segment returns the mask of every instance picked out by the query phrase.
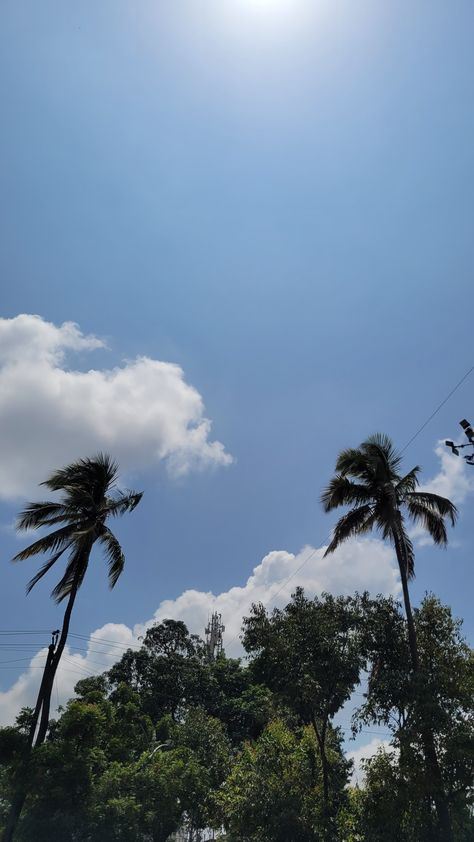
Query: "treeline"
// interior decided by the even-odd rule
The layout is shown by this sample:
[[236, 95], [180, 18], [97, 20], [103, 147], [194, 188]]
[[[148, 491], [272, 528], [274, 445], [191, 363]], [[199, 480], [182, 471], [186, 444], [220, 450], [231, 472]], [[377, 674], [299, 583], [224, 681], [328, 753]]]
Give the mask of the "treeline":
[[[189, 840], [200, 840], [203, 829], [212, 828], [228, 842], [376, 842], [422, 842], [439, 838], [437, 820], [423, 752], [423, 732], [429, 724], [440, 758], [455, 839], [464, 842], [474, 839], [472, 788], [474, 766], [473, 653], [463, 640], [460, 625], [436, 598], [428, 595], [414, 615], [421, 666], [416, 684], [411, 680], [406, 623], [399, 605], [391, 599], [364, 596], [308, 598], [298, 589], [285, 609], [268, 612], [258, 604], [244, 621], [243, 643], [249, 658], [245, 663], [222, 656], [210, 662], [205, 644], [180, 622], [168, 620], [148, 630], [139, 651], [129, 650], [107, 673], [78, 681], [75, 697], [49, 726], [49, 738], [34, 751], [28, 768], [27, 797], [15, 838], [23, 842], [164, 842], [181, 828]], [[390, 749], [378, 752], [365, 766], [365, 776], [356, 785], [351, 782], [351, 763], [344, 754], [343, 733], [334, 720], [351, 697], [358, 703], [351, 722], [354, 732], [381, 726], [390, 736]], [[2, 813], [5, 820], [29, 731], [32, 711], [24, 709], [13, 727], [0, 730]]]

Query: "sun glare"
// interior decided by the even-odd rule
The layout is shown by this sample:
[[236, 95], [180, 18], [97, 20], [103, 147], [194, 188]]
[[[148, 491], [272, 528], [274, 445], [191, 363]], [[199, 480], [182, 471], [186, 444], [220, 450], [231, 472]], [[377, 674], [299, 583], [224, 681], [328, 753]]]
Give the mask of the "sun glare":
[[[260, 25], [270, 26], [279, 25], [290, 22], [297, 23], [302, 17], [308, 9], [308, 0], [234, 0], [230, 0], [236, 12], [244, 13], [245, 16], [250, 24], [260, 21]], [[311, 4], [317, 2], [317, 0], [311, 0]]]
[[270, 14], [285, 12], [286, 13], [296, 11], [299, 4], [298, 0], [239, 0], [240, 5], [256, 12], [264, 12]]

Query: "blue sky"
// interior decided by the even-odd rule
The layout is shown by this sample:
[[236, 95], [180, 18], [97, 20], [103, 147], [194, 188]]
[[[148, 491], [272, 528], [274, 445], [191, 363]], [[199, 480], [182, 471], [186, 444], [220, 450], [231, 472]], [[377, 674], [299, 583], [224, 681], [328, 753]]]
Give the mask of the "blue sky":
[[[76, 321], [82, 334], [98, 336], [108, 347], [66, 349], [53, 363], [65, 372], [127, 368], [140, 356], [182, 367], [173, 387], [198, 390], [212, 425], [207, 441], [221, 441], [233, 464], [209, 458], [178, 477], [156, 457], [144, 458], [132, 413], [116, 439], [126, 462], [125, 480], [146, 491], [141, 507], [116, 527], [127, 554], [127, 570], [113, 594], [108, 594], [103, 562], [93, 562], [75, 611], [75, 630], [86, 635], [107, 623], [133, 625], [150, 619], [164, 600], [175, 602], [186, 589], [220, 594], [244, 583], [271, 550], [293, 554], [324, 543], [334, 520], [323, 515], [318, 500], [340, 449], [375, 431], [386, 431], [401, 448], [474, 361], [471, 320], [474, 141], [472, 3], [285, 0], [166, 0], [162, 2], [3, 2], [0, 13], [0, 95], [2, 106], [0, 177], [2, 318], [32, 313], [57, 326]], [[31, 444], [49, 424], [47, 399], [40, 414], [23, 367], [20, 422], [8, 427], [5, 449], [28, 453], [30, 491], [13, 499], [8, 489], [14, 467], [2, 477], [3, 628], [55, 628], [61, 612], [49, 601], [47, 583], [25, 598], [24, 587], [34, 566], [6, 563], [20, 545], [8, 527], [25, 496], [34, 498], [46, 456], [78, 455], [76, 433], [48, 443], [52, 450], [37, 456]], [[472, 640], [472, 505], [467, 468], [456, 544], [446, 553], [423, 545], [418, 549], [414, 600], [431, 588], [462, 617]], [[461, 469], [442, 465], [434, 451], [439, 439], [457, 436], [459, 418], [474, 416], [473, 379], [466, 381], [406, 452], [406, 468], [422, 464], [426, 479]], [[16, 675], [2, 670], [1, 687], [7, 690]], [[90, 447], [105, 447], [110, 439], [97, 433]], [[56, 394], [49, 407], [55, 418], [61, 398]]]

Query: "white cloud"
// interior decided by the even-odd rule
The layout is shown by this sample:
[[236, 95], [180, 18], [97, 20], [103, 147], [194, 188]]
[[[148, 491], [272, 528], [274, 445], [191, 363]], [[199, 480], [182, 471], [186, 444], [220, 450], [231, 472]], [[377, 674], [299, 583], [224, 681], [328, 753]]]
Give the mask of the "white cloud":
[[[437, 474], [425, 483], [421, 484], [419, 490], [437, 494], [447, 498], [459, 507], [470, 493], [474, 492], [474, 470], [467, 466], [465, 460], [454, 455], [444, 446], [444, 441], [440, 441], [434, 450], [440, 461], [440, 468]], [[414, 526], [410, 531], [410, 537], [420, 546], [427, 546], [433, 543], [427, 532], [420, 526]], [[456, 542], [450, 542], [450, 546], [456, 546]]]
[[[101, 673], [119, 659], [125, 648], [137, 646], [147, 627], [166, 618], [183, 620], [191, 632], [202, 635], [210, 614], [215, 611], [220, 612], [225, 625], [224, 646], [228, 655], [237, 656], [243, 654], [239, 636], [242, 619], [248, 612], [252, 603], [261, 601], [269, 608], [286, 604], [297, 586], [304, 587], [308, 597], [326, 591], [336, 594], [350, 594], [357, 590], [368, 590], [372, 593], [398, 594], [399, 586], [393, 551], [378, 540], [353, 540], [342, 546], [331, 556], [324, 558], [324, 547], [316, 549], [307, 547], [297, 554], [281, 551], [270, 552], [254, 569], [245, 584], [216, 595], [210, 592], [187, 590], [175, 599], [162, 601], [152, 618], [131, 628], [118, 624], [107, 624], [95, 631], [83, 643], [71, 637], [58, 671], [54, 702], [64, 704], [73, 694], [74, 685], [84, 676]], [[0, 724], [8, 724], [13, 721], [22, 705], [34, 705], [46, 649], [35, 655], [27, 671], [17, 679], [11, 688], [0, 694]]]
[[381, 749], [388, 753], [395, 754], [395, 749], [391, 746], [389, 741], [376, 737], [374, 737], [370, 742], [357, 748], [347, 752], [347, 758], [353, 760], [353, 769], [351, 779], [353, 785], [358, 784], [363, 786], [364, 778], [364, 771], [362, 761], [367, 760], [374, 756]]
[[206, 593], [195, 590], [186, 590], [177, 599], [163, 601], [154, 615], [153, 621], [158, 622], [166, 618], [183, 619], [192, 632], [201, 633], [211, 612], [220, 613], [226, 626], [225, 645], [227, 654], [234, 655], [242, 653], [239, 638], [242, 617], [247, 614], [253, 602], [261, 602], [271, 607], [286, 605], [297, 586], [302, 586], [310, 596], [326, 591], [336, 594], [350, 594], [357, 590], [369, 590], [373, 593], [398, 593], [398, 575], [392, 564], [394, 554], [390, 548], [375, 540], [357, 540], [343, 545], [332, 555], [324, 558], [324, 547], [317, 549], [306, 547], [297, 555], [284, 551], [271, 551], [254, 570], [244, 586], [236, 586], [221, 594]]
[[440, 441], [435, 449], [435, 452], [439, 458], [441, 463], [439, 472], [431, 479], [426, 483], [421, 486], [421, 490], [428, 491], [446, 497], [457, 505], [463, 504], [468, 494], [474, 492], [474, 471], [467, 466], [465, 460], [452, 454], [446, 447], [443, 442]]
[[67, 322], [58, 327], [37, 316], [23, 314], [11, 319], [0, 319], [0, 497], [10, 499], [30, 494], [52, 470], [72, 460], [101, 450], [110, 451], [124, 472], [132, 472], [164, 462], [172, 473], [184, 474], [193, 469], [214, 465], [228, 465], [232, 460], [220, 442], [210, 440], [211, 422], [205, 417], [202, 397], [195, 388], [186, 383], [182, 369], [177, 365], [142, 356], [111, 369], [81, 371], [69, 369], [66, 362], [71, 353], [86, 352], [105, 347], [105, 342], [93, 336], [85, 336], [75, 324]]

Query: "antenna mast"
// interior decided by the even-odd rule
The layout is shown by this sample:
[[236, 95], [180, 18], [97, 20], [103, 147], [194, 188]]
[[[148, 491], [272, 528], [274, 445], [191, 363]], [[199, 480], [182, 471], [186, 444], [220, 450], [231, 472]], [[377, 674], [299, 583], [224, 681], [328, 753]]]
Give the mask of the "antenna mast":
[[222, 618], [220, 613], [214, 612], [211, 617], [205, 630], [206, 638], [206, 645], [208, 657], [210, 661], [214, 661], [219, 655], [223, 654], [223, 633], [225, 630], [225, 626], [221, 623]]

